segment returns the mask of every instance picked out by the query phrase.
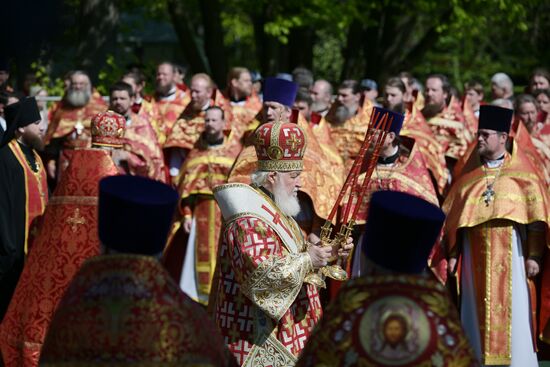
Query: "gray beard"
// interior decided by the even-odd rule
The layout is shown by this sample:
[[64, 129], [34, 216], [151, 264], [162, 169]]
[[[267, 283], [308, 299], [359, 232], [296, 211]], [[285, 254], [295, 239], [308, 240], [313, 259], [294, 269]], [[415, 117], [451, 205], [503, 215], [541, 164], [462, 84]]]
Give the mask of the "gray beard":
[[318, 102], [313, 102], [311, 106], [311, 110], [314, 112], [322, 112], [328, 109], [328, 106], [322, 103]]
[[351, 114], [348, 108], [347, 107], [343, 105], [339, 105], [335, 110], [334, 115], [337, 124], [338, 123], [343, 123], [348, 120], [351, 116]]
[[91, 96], [91, 92], [89, 91], [81, 91], [69, 90], [65, 98], [68, 104], [74, 107], [82, 107], [86, 105], [87, 105], [90, 100]]

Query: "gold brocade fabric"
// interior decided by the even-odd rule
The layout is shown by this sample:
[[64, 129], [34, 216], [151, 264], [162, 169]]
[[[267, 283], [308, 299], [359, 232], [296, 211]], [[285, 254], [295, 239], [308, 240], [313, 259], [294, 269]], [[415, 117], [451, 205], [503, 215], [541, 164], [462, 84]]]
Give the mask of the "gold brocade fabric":
[[[313, 270], [310, 257], [305, 251], [305, 242], [296, 222], [291, 218], [283, 214], [266, 195], [258, 190], [258, 194], [265, 198], [275, 212], [266, 211], [267, 215], [272, 217], [271, 223], [250, 212], [233, 215], [225, 228], [219, 254], [219, 276], [215, 301], [215, 320], [230, 349], [239, 363], [244, 366], [292, 366], [306, 343], [311, 331], [321, 316], [322, 310], [316, 286], [304, 283], [305, 275]], [[288, 244], [281, 239], [275, 229], [276, 223], [288, 231], [290, 240]]]
[[365, 138], [373, 108], [371, 103], [367, 103], [358, 110], [356, 115], [348, 119], [341, 125], [330, 125], [330, 131], [332, 140], [344, 162], [346, 169], [349, 169], [357, 155]]
[[[329, 214], [336, 200], [344, 180], [344, 172], [341, 163], [335, 157], [327, 156], [311, 130], [311, 128], [304, 119], [299, 119], [298, 124], [306, 136], [307, 146], [303, 160], [304, 168], [301, 176], [302, 184], [300, 191], [304, 192], [312, 201], [315, 214], [319, 217], [325, 219]], [[255, 150], [253, 146], [248, 146], [243, 149], [236, 161], [229, 178], [228, 182], [250, 183], [250, 175], [257, 170], [257, 158]]]
[[125, 142], [124, 149], [130, 153], [130, 157], [128, 161], [130, 174], [146, 177], [166, 183], [166, 171], [163, 152], [159, 144], [157, 135], [150, 122], [140, 115], [131, 113], [130, 118], [133, 123], [125, 128], [124, 138]]
[[205, 311], [183, 293], [158, 261], [151, 257], [135, 255], [102, 255], [86, 261], [74, 278], [60, 303], [53, 319], [45, 341], [41, 361], [43, 366], [80, 365], [94, 364], [107, 366], [126, 363], [127, 365], [230, 366], [236, 365], [219, 333]]
[[97, 216], [98, 182], [104, 177], [117, 174], [117, 169], [112, 160], [108, 151], [99, 149], [75, 149], [70, 164], [49, 201], [43, 217], [43, 222], [27, 259], [9, 307], [0, 327], [0, 347], [6, 366], [37, 366], [43, 342], [57, 305], [77, 271], [85, 260], [100, 253], [100, 245], [97, 233]]
[[[198, 301], [205, 304], [209, 297], [217, 256], [219, 239], [222, 225], [222, 217], [217, 204], [214, 199], [213, 188], [226, 183], [232, 166], [242, 147], [238, 135], [231, 134], [225, 138], [222, 145], [210, 147], [203, 139], [199, 140], [189, 154], [181, 170], [181, 177], [179, 187], [179, 191], [181, 199], [181, 216], [173, 226], [173, 233], [181, 229], [178, 224], [183, 221], [185, 217], [194, 217], [196, 222], [195, 243], [195, 267], [199, 298]], [[174, 234], [168, 246], [178, 246], [185, 247], [186, 243], [178, 242], [183, 238]], [[177, 275], [183, 264], [179, 263], [179, 269], [169, 269], [172, 274]], [[188, 236], [183, 236], [184, 241]]]
[[315, 329], [299, 359], [296, 366], [361, 366], [370, 367], [393, 366], [461, 366], [465, 367], [478, 365], [472, 350], [463, 331], [455, 308], [450, 299], [444, 286], [436, 281], [424, 276], [402, 274], [384, 275], [364, 277], [351, 280], [344, 284], [337, 297], [326, 309], [323, 318]]
[[231, 127], [237, 131], [241, 134], [243, 134], [250, 129], [250, 125], [261, 110], [262, 108], [262, 102], [254, 91], [253, 94], [246, 99], [243, 103], [236, 103], [230, 102], [231, 114]]
[[156, 111], [158, 111], [158, 123], [157, 134], [159, 139], [159, 143], [163, 146], [166, 139], [171, 133], [174, 125], [180, 116], [181, 114], [191, 101], [189, 94], [177, 88], [173, 100], [164, 99], [155, 99], [154, 103]]
[[440, 195], [443, 195], [447, 186], [449, 177], [449, 173], [446, 166], [445, 155], [444, 149], [437, 140], [420, 111], [413, 105], [412, 111], [407, 111], [400, 135], [412, 138], [414, 139], [419, 150], [423, 156], [427, 167], [434, 179], [437, 185], [437, 190]]
[[[373, 192], [384, 190], [389, 190], [407, 193], [423, 199], [431, 203], [436, 206], [439, 206], [436, 191], [431, 180], [429, 172], [427, 170], [424, 158], [422, 154], [417, 148], [417, 144], [406, 137], [406, 143], [413, 144], [408, 155], [401, 147], [402, 152], [400, 156], [393, 165], [384, 165], [378, 164], [374, 170], [371, 179], [367, 188], [367, 194], [361, 205], [356, 219], [358, 224], [364, 224], [367, 219], [368, 209], [368, 203]], [[358, 185], [362, 185], [364, 177], [364, 173], [359, 176]]]
[[213, 188], [227, 182], [232, 167], [242, 148], [238, 134], [231, 133], [224, 138], [224, 144], [217, 146], [209, 146], [203, 138], [197, 141], [194, 147], [188, 155], [181, 170], [181, 174], [179, 188], [180, 195], [183, 201], [192, 195], [202, 194], [205, 195], [213, 195]]
[[200, 137], [204, 129], [204, 111], [199, 111], [197, 112], [192, 110], [191, 104], [189, 104], [179, 117], [172, 127], [171, 132], [167, 135], [164, 148], [179, 148], [191, 150]]
[[[522, 147], [513, 141], [512, 154], [506, 153], [502, 167], [487, 168], [483, 166], [477, 153], [472, 153], [462, 170], [461, 175], [452, 187], [443, 205], [447, 218], [445, 229], [450, 253], [457, 253], [457, 232], [462, 228], [472, 244], [473, 277], [475, 285], [478, 320], [480, 325], [483, 364], [509, 364], [511, 359], [511, 301], [512, 231], [513, 223], [528, 224], [540, 221], [546, 223], [548, 234], [549, 212], [548, 205], [550, 201], [543, 181], [527, 155], [522, 151]], [[494, 196], [488, 203], [484, 195], [488, 189], [488, 183], [493, 183]], [[532, 299], [531, 303], [536, 305], [536, 301]]]
[[463, 156], [466, 150], [469, 136], [465, 129], [464, 117], [459, 105], [455, 101], [451, 100], [451, 103], [445, 107], [443, 111], [436, 116], [426, 120], [427, 121], [435, 137], [442, 146], [445, 147], [445, 156], [449, 157], [453, 159], [458, 159]]
[[484, 202], [483, 194], [487, 188], [487, 182], [493, 182], [499, 169], [497, 168], [484, 170], [478, 154], [472, 154], [466, 164], [461, 175], [452, 187], [443, 205], [443, 210], [447, 213], [446, 232], [450, 249], [454, 248], [456, 241], [457, 229], [471, 227], [496, 219], [506, 219], [521, 224], [527, 224], [539, 221], [549, 223], [550, 219], [548, 206], [550, 202], [547, 190], [536, 169], [528, 158], [514, 142], [512, 154], [506, 153], [506, 157], [494, 186], [495, 195], [488, 205]]
[[492, 220], [486, 223], [478, 225], [472, 228], [468, 228], [466, 233], [472, 246], [471, 267], [474, 273], [473, 278], [475, 286], [475, 298], [482, 353], [482, 364], [487, 365], [511, 364], [512, 309], [512, 246], [514, 246], [512, 239], [513, 223], [506, 220]]
[[544, 176], [546, 183], [550, 186], [550, 134], [546, 134], [538, 132], [532, 134], [532, 141], [535, 148], [539, 155], [539, 163], [541, 167], [541, 172]]

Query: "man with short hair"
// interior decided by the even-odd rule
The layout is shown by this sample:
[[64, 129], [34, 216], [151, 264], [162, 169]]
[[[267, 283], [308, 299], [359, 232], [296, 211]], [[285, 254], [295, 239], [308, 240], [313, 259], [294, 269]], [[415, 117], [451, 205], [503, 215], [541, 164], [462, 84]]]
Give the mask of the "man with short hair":
[[91, 144], [90, 121], [93, 116], [107, 109], [107, 105], [98, 92], [93, 89], [88, 75], [83, 71], [73, 71], [70, 77], [70, 85], [62, 100], [53, 105], [49, 113], [49, 124], [44, 141], [47, 146], [46, 150], [47, 162], [47, 170], [49, 178], [58, 180], [67, 165], [73, 150], [77, 148], [89, 148]]
[[299, 110], [301, 114], [305, 119], [308, 123], [311, 119], [311, 115], [312, 99], [310, 93], [304, 90], [298, 90], [293, 106], [294, 108]]
[[137, 176], [122, 175], [104, 178], [99, 182], [98, 217], [97, 237], [101, 243], [101, 255], [88, 260], [80, 267], [60, 301], [46, 335], [40, 363], [46, 366], [77, 364], [171, 366], [203, 365], [208, 366], [235, 366], [235, 362], [205, 310], [183, 294], [157, 259], [162, 253], [178, 197], [176, 191], [160, 182]]
[[313, 102], [311, 107], [313, 112], [315, 112], [323, 117], [327, 114], [332, 103], [332, 85], [326, 80], [321, 79], [316, 81], [315, 82], [310, 91], [311, 97]]
[[212, 97], [215, 87], [211, 77], [203, 73], [199, 73], [192, 76], [190, 87], [191, 100], [185, 109], [178, 118], [171, 131], [167, 136], [164, 146], [165, 152], [169, 160], [169, 165], [170, 175], [176, 185], [179, 184], [176, 180], [179, 175], [179, 171], [184, 160], [189, 151], [194, 147], [204, 129], [204, 118], [206, 110], [215, 103]]
[[448, 267], [451, 274], [455, 274], [459, 255], [461, 259], [459, 266], [462, 323], [477, 356], [483, 365], [505, 365], [538, 366], [531, 318], [535, 313], [537, 302], [529, 288], [534, 287], [534, 279], [541, 270], [548, 229], [549, 201], [547, 189], [538, 172], [517, 142], [509, 139], [513, 110], [483, 104], [480, 110], [477, 151], [471, 155], [451, 189], [443, 205], [447, 218], [445, 231], [449, 256]]
[[242, 134], [249, 129], [249, 126], [261, 109], [262, 103], [256, 92], [253, 88], [252, 78], [249, 70], [243, 67], [234, 67], [228, 72], [226, 97], [229, 101], [231, 108], [232, 128], [237, 129]]
[[34, 98], [25, 98], [20, 101], [5, 107], [5, 113], [7, 128], [0, 142], [0, 295], [0, 323], [3, 318], [23, 268], [24, 260], [31, 246], [31, 240], [34, 236], [31, 230], [31, 225], [40, 218], [45, 209], [48, 198], [47, 178], [42, 161], [37, 152], [44, 148], [43, 140], [46, 129], [46, 124], [41, 118], [39, 110]]
[[422, 111], [425, 118], [436, 138], [444, 148], [448, 166], [451, 170], [453, 163], [463, 155], [467, 147], [468, 140], [472, 139], [465, 125], [465, 120], [457, 100], [451, 96], [451, 86], [447, 77], [441, 74], [432, 74], [426, 79], [425, 90], [426, 103]]
[[513, 82], [511, 78], [506, 74], [501, 72], [494, 74], [491, 78], [491, 85], [492, 97], [493, 99], [504, 98], [514, 101]]
[[191, 101], [191, 97], [189, 93], [177, 88], [175, 76], [176, 70], [174, 64], [167, 62], [162, 62], [157, 66], [157, 70], [155, 82], [155, 89], [154, 102], [158, 110], [158, 124], [157, 133], [159, 137], [159, 143], [163, 146], [166, 139], [170, 134], [175, 123], [187, 106]]
[[164, 256], [165, 264], [184, 292], [197, 301], [207, 306], [216, 263], [219, 238], [222, 224], [221, 214], [213, 196], [214, 187], [226, 183], [233, 164], [242, 148], [239, 135], [228, 129], [223, 109], [217, 106], [212, 106], [205, 111], [204, 124], [204, 130], [193, 148], [189, 153], [181, 169], [178, 189], [180, 196], [179, 215], [172, 230], [173, 234]]
[[[307, 243], [293, 217], [301, 211], [298, 199], [306, 142], [304, 131], [284, 117], [278, 116], [273, 121], [262, 125], [256, 130], [254, 143], [258, 161], [257, 170], [251, 176], [252, 186], [244, 184], [230, 184], [219, 186], [214, 193], [225, 221], [224, 235], [219, 254], [219, 281], [216, 294], [214, 317], [228, 346], [242, 366], [271, 365], [292, 366], [303, 348], [312, 329], [321, 316], [321, 307], [317, 290], [314, 286], [305, 282], [306, 276], [325, 265], [333, 252], [331, 248]], [[352, 247], [349, 240], [339, 254], [346, 257]]]
[[135, 99], [132, 87], [128, 84], [124, 82], [118, 82], [110, 87], [110, 109], [119, 114], [125, 117], [126, 121], [124, 138], [125, 142], [124, 149], [127, 152], [126, 159], [128, 174], [137, 175], [146, 177], [166, 183], [166, 169], [164, 163], [164, 156], [157, 137], [156, 133], [148, 120], [133, 112], [131, 107], [134, 103]]

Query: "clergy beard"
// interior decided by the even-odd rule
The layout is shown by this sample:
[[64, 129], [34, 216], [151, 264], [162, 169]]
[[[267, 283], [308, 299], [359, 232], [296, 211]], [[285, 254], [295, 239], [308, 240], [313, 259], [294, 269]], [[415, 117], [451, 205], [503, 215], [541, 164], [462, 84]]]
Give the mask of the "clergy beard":
[[338, 105], [340, 106], [337, 106], [334, 112], [335, 122], [339, 124], [342, 124], [351, 117], [351, 115], [350, 111], [347, 107], [343, 105]]
[[169, 84], [165, 86], [159, 85], [157, 84], [155, 89], [157, 94], [161, 96], [167, 96], [172, 89], [173, 87], [173, 85]]
[[82, 107], [86, 105], [89, 101], [91, 97], [91, 90], [69, 90], [65, 98], [66, 100], [71, 106], [76, 107]]
[[300, 205], [297, 197], [293, 194], [289, 195], [285, 189], [282, 185], [273, 185], [273, 192], [274, 200], [277, 205], [282, 212], [287, 215], [293, 217], [297, 216], [300, 211]]
[[311, 106], [311, 110], [315, 112], [322, 112], [328, 109], [328, 106], [325, 104], [321, 102], [313, 102]]
[[45, 145], [42, 136], [30, 132], [26, 132], [21, 136], [20, 140], [23, 144], [37, 151], [43, 151]]
[[428, 119], [434, 117], [442, 111], [444, 106], [440, 104], [428, 104], [422, 109], [422, 113], [424, 117]]

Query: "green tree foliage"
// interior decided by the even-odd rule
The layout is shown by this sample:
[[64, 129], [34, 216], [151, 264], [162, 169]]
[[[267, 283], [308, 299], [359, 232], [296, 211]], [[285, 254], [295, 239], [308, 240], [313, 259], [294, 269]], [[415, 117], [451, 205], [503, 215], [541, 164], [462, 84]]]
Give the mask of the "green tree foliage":
[[[85, 67], [91, 70], [101, 89], [128, 63], [152, 63], [160, 60], [143, 59], [140, 55], [127, 55], [131, 50], [113, 50], [121, 45], [111, 43], [125, 33], [133, 31], [140, 25], [123, 23], [122, 14], [137, 14], [138, 19], [153, 19], [171, 24], [177, 34], [184, 61], [190, 68], [190, 72], [208, 72], [222, 88], [229, 66], [242, 65], [269, 75], [278, 72], [288, 72], [299, 65], [311, 68], [316, 76], [337, 82], [345, 78], [372, 78], [380, 81], [403, 70], [413, 71], [420, 79], [433, 72], [446, 73], [460, 90], [465, 81], [475, 77], [485, 83], [495, 71], [508, 72], [517, 82], [525, 84], [529, 73], [535, 66], [548, 66], [550, 37], [550, 4], [543, 0], [414, 0], [408, 1], [386, 0], [278, 0], [162, 0], [158, 1], [136, 0], [70, 0], [65, 10], [75, 17], [73, 28], [69, 30], [62, 41], [73, 46], [73, 67]], [[66, 52], [51, 53], [50, 63], [69, 59]]]

